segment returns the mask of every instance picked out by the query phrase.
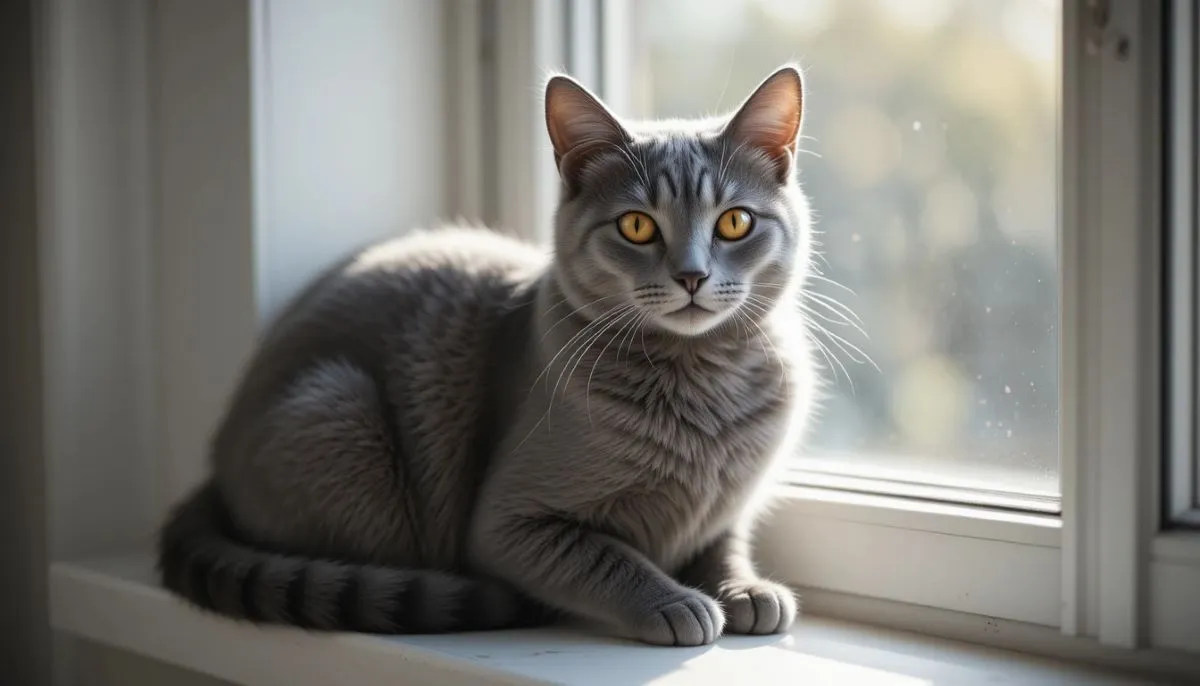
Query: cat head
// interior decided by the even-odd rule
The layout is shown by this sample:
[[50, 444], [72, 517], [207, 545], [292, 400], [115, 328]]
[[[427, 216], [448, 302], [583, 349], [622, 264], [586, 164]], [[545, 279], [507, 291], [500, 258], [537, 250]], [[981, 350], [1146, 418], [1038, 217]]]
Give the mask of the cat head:
[[794, 177], [803, 110], [803, 86], [799, 70], [787, 65], [764, 80], [731, 115], [719, 119], [638, 123], [621, 121], [584, 87], [566, 76], [553, 76], [545, 89], [546, 122], [562, 184], [555, 229], [556, 278], [572, 304], [594, 318], [621, 308], [629, 320], [638, 314], [645, 325], [677, 336], [694, 337], [722, 330], [745, 329], [745, 318], [755, 323], [792, 296], [808, 265], [809, 207]]

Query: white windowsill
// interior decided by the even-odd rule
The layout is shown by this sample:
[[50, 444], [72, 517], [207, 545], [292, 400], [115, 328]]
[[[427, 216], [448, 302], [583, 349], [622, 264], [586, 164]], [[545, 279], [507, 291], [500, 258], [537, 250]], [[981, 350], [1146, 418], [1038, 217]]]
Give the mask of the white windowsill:
[[153, 584], [151, 558], [144, 554], [54, 565], [50, 574], [53, 628], [95, 642], [238, 683], [251, 684], [420, 683], [461, 684], [691, 684], [770, 683], [911, 685], [941, 683], [1065, 684], [1146, 684], [1074, 665], [1005, 651], [821, 618], [805, 617], [790, 635], [779, 637], [725, 637], [712, 647], [688, 649], [650, 647], [565, 628], [435, 636], [380, 637], [361, 635], [326, 635], [279, 627], [258, 627], [230, 621], [190, 609]]

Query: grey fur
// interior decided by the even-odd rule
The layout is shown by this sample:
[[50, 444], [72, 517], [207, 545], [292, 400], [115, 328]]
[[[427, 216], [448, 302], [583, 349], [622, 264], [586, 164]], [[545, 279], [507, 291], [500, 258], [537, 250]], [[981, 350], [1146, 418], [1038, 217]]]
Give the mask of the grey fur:
[[[489, 232], [454, 229], [418, 233], [367, 249], [312, 284], [265, 334], [212, 441], [213, 478], [175, 509], [160, 536], [160, 568], [165, 586], [203, 607], [250, 620], [379, 632], [421, 632], [511, 626], [560, 612], [610, 623], [618, 632], [658, 644], [693, 645], [711, 642], [724, 631], [767, 634], [788, 628], [797, 610], [791, 591], [756, 574], [747, 543], [779, 465], [795, 447], [812, 403], [815, 380], [800, 312], [790, 305], [805, 278], [809, 255], [809, 207], [792, 174], [801, 98], [799, 73], [789, 66], [772, 75], [728, 121], [621, 124], [576, 83], [557, 76], [547, 86], [548, 125], [563, 181], [552, 256]], [[663, 239], [645, 246], [628, 243], [615, 228], [616, 217], [633, 209], [655, 217]], [[729, 243], [713, 237], [717, 216], [732, 206], [754, 209], [757, 224], [747, 238]], [[693, 301], [678, 278], [706, 272], [693, 302], [710, 310], [669, 314]]]

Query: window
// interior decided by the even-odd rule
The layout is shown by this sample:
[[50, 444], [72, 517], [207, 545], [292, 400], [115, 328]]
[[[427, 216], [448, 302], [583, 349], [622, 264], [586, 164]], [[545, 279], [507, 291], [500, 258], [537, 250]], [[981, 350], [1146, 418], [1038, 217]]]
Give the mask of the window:
[[[331, 251], [434, 218], [464, 216], [531, 237], [549, 225], [557, 181], [536, 96], [547, 69], [566, 67], [624, 115], [691, 115], [724, 109], [776, 63], [794, 58], [807, 68], [809, 107], [802, 170], [824, 238], [823, 276], [854, 289], [854, 295], [819, 279], [812, 288], [856, 311], [869, 338], [849, 325], [820, 321], [879, 365], [827, 362], [836, 386], [809, 453], [755, 543], [763, 570], [801, 588], [808, 611], [963, 639], [1157, 669], [1164, 681], [1195, 681], [1200, 646], [1197, 424], [1197, 260], [1196, 0], [1152, 2], [997, 0], [458, 0], [441, 4], [382, 0], [347, 11], [337, 4], [266, 2], [131, 4], [117, 15], [91, 2], [92, 16], [53, 2], [48, 10], [44, 180], [48, 213], [42, 266], [50, 541], [57, 563], [51, 593], [57, 629], [201, 667], [215, 658], [167, 640], [203, 617], [137, 610], [162, 601], [144, 582], [73, 561], [141, 547], [169, 504], [204, 473], [202, 445], [262, 315]], [[318, 117], [334, 102], [354, 116]], [[810, 305], [836, 321], [839, 305]]]
[[807, 0], [669, 0], [636, 4], [630, 40], [633, 63], [626, 85], [637, 116], [689, 116], [730, 109], [778, 64], [796, 57], [805, 70], [808, 101], [799, 165], [801, 182], [813, 203], [820, 253], [804, 304], [830, 388], [814, 432], [797, 463], [801, 482], [1057, 511], [1059, 493], [1057, 183], [1060, 66], [1057, 47], [1059, 6], [1055, 0], [957, 1]]

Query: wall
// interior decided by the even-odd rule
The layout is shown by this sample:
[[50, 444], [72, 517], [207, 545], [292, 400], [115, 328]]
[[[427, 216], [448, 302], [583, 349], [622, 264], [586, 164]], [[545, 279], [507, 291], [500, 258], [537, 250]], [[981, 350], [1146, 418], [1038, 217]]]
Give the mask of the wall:
[[49, 675], [49, 632], [47, 624], [44, 476], [42, 463], [41, 410], [41, 339], [40, 335], [35, 150], [34, 12], [31, 0], [0, 2], [0, 540], [4, 547], [0, 560], [0, 662], [7, 682], [33, 684], [44, 683]]
[[[445, 57], [442, 6], [432, 0], [362, 0], [353, 7], [314, 0], [46, 0], [40, 22], [7, 20], [29, 3], [5, 4], [0, 29], [4, 53], [4, 94], [14, 88], [37, 106], [42, 130], [36, 150], [41, 185], [40, 224], [34, 234], [30, 202], [0, 202], [1, 219], [25, 230], [0, 233], [3, 279], [21, 282], [0, 295], [5, 321], [20, 319], [20, 350], [0, 361], [0, 381], [18, 386], [29, 405], [17, 415], [4, 408], [6, 452], [10, 425], [24, 427], [16, 449], [27, 456], [16, 479], [4, 478], [0, 489], [21, 489], [24, 500], [0, 498], [0, 507], [20, 507], [20, 527], [21, 561], [35, 561], [19, 591], [44, 588], [44, 547], [55, 560], [148, 546], [166, 507], [203, 476], [207, 434], [261, 325], [313, 272], [353, 247], [444, 216], [447, 174], [440, 157], [447, 100], [442, 89]], [[55, 681], [64, 684], [205, 683], [208, 679], [60, 635], [54, 642]], [[21, 62], [7, 57], [24, 49], [36, 49], [37, 89], [21, 83]], [[46, 612], [36, 592], [20, 608], [17, 626], [27, 628]], [[31, 197], [29, 172], [18, 188], [6, 178], [0, 194]], [[32, 114], [4, 130], [26, 142]], [[8, 147], [3, 154], [23, 155], [29, 171], [32, 145]], [[38, 529], [38, 513], [47, 518], [45, 535]], [[45, 372], [36, 379], [39, 355]]]

